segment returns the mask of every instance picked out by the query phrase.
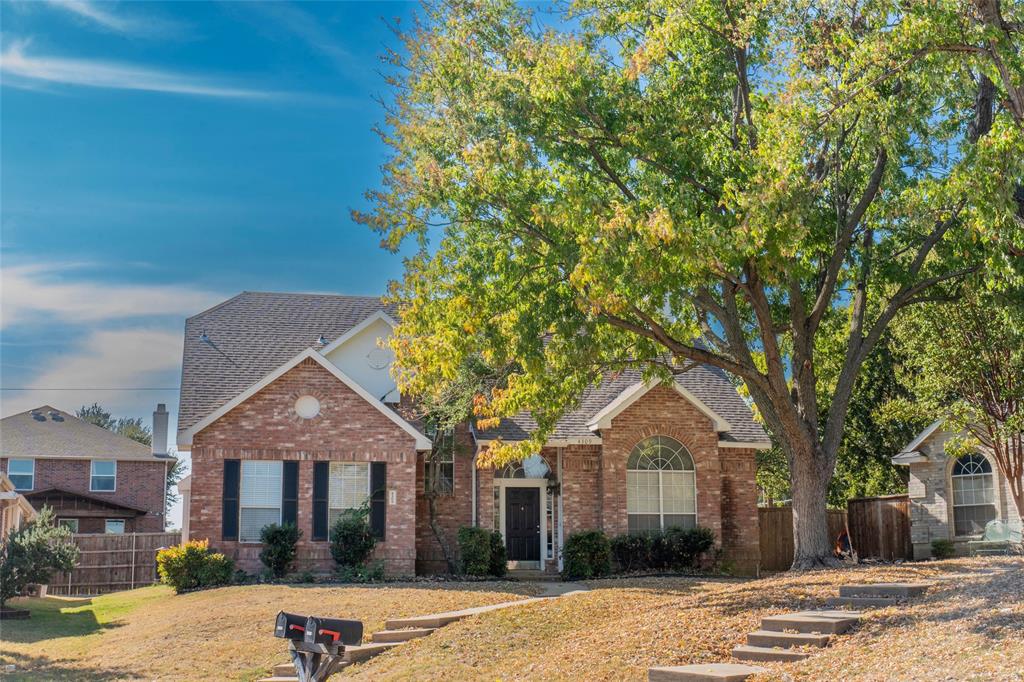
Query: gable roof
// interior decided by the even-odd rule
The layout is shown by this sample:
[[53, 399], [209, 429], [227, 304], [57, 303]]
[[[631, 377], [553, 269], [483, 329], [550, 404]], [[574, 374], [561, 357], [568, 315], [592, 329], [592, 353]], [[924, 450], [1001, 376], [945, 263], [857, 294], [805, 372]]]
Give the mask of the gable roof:
[[[317, 340], [321, 334], [333, 342], [380, 311], [395, 317], [395, 307], [387, 306], [378, 297], [313, 294], [251, 292], [247, 291], [187, 319], [185, 325], [178, 431], [188, 429], [304, 350], [318, 347]], [[210, 343], [203, 342], [199, 337], [205, 331]]]
[[109, 499], [75, 490], [55, 486], [24, 493], [30, 503], [35, 502], [41, 505], [49, 503], [53, 507], [53, 498], [58, 498], [83, 500], [95, 505], [103, 507], [110, 510], [127, 511], [133, 512], [137, 515], [144, 515], [148, 513], [147, 509], [118, 500]]
[[914, 463], [928, 461], [928, 456], [918, 449], [933, 433], [942, 426], [944, 420], [936, 420], [915, 437], [915, 438], [898, 453], [891, 458], [892, 463], [899, 465], [907, 465]]
[[[655, 387], [661, 383], [660, 381], [637, 382], [628, 388], [590, 419], [587, 423], [588, 430], [595, 431], [610, 428], [613, 419]], [[672, 382], [672, 387], [682, 396], [688, 400], [712, 421], [716, 433], [730, 431], [729, 423], [687, 389], [677, 382]]]
[[[719, 441], [724, 446], [745, 444], [755, 447], [766, 447], [771, 444], [764, 429], [754, 421], [752, 412], [724, 371], [708, 365], [699, 365], [674, 378], [679, 392], [703, 409], [716, 423], [716, 429], [720, 426], [727, 427], [719, 430]], [[589, 387], [585, 390], [576, 408], [565, 415], [557, 424], [548, 442], [558, 443], [599, 442], [589, 425], [610, 413], [613, 404], [621, 400], [620, 405], [628, 399], [624, 395], [637, 399], [648, 390], [639, 369], [628, 369], [606, 376], [598, 385]], [[500, 438], [506, 441], [522, 441], [538, 427], [530, 413], [524, 412], [502, 421], [497, 427], [476, 432], [478, 442]]]
[[10, 416], [0, 420], [0, 456], [7, 457], [81, 459], [105, 459], [147, 461], [166, 461], [174, 458], [154, 455], [150, 447], [45, 404], [38, 408]]
[[191, 444], [193, 436], [213, 423], [263, 389], [305, 360], [313, 360], [333, 375], [340, 381], [416, 440], [416, 449], [421, 450], [429, 450], [432, 442], [395, 411], [384, 404], [368, 392], [315, 349], [308, 348], [269, 373], [189, 428], [178, 432], [178, 446], [187, 446]]

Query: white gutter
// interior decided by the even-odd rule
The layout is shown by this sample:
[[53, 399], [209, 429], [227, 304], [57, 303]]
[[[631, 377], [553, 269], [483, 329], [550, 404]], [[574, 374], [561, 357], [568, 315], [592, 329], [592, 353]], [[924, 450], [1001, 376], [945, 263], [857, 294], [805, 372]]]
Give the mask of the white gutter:
[[480, 446], [478, 445], [472, 459], [472, 479], [471, 512], [472, 526], [478, 526], [477, 511], [477, 468], [476, 464], [477, 458], [479, 452]]
[[563, 510], [562, 479], [562, 457], [563, 447], [557, 448], [557, 461], [556, 465], [557, 469], [557, 476], [559, 484], [558, 503], [557, 507], [558, 511], [557, 542], [557, 566], [560, 573], [563, 569], [563, 562], [562, 551], [564, 535]]

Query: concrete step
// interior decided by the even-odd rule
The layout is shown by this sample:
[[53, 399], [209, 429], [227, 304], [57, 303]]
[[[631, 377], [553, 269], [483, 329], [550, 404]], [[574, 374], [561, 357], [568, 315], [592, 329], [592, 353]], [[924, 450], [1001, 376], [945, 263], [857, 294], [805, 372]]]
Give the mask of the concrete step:
[[742, 682], [752, 675], [768, 672], [766, 668], [742, 664], [726, 663], [706, 664], [679, 666], [652, 667], [648, 671], [648, 682]]
[[288, 663], [283, 663], [275, 665], [272, 670], [273, 677], [292, 677], [296, 676], [295, 666], [290, 662]]
[[733, 648], [732, 653], [733, 657], [742, 660], [766, 662], [793, 661], [798, 661], [809, 657], [810, 654], [804, 652], [787, 649], [781, 649], [744, 645], [739, 645]]
[[402, 642], [417, 638], [426, 636], [434, 632], [434, 628], [408, 628], [410, 629], [388, 630], [379, 631], [372, 634], [372, 641], [375, 643], [383, 643]]
[[392, 642], [390, 643], [372, 643], [345, 648], [344, 660], [349, 663], [353, 664], [362, 662], [402, 644], [404, 642]]
[[921, 595], [935, 584], [930, 582], [919, 582], [917, 583], [884, 583], [849, 585], [840, 586], [840, 597], [885, 597], [908, 598]]
[[825, 603], [829, 606], [847, 606], [861, 608], [882, 608], [900, 604], [902, 600], [895, 597], [863, 597], [842, 596], [828, 598]]
[[793, 631], [805, 633], [838, 634], [844, 632], [854, 626], [858, 621], [860, 617], [832, 617], [825, 615], [809, 615], [802, 613], [777, 615], [762, 618], [761, 629], [774, 632]]
[[294, 669], [292, 669], [292, 675], [290, 676], [279, 675], [275, 674], [274, 676], [260, 679], [259, 678], [258, 682], [298, 682], [298, 678], [294, 674]]
[[806, 633], [796, 633], [762, 630], [747, 634], [747, 644], [752, 646], [765, 647], [775, 647], [786, 648], [804, 646], [826, 647], [832, 637], [828, 634]]

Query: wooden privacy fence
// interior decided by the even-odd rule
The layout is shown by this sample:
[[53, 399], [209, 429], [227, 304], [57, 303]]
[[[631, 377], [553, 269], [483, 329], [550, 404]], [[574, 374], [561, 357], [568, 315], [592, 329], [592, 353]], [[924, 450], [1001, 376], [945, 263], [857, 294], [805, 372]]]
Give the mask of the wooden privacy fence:
[[[771, 571], [786, 571], [792, 564], [794, 552], [792, 509], [788, 507], [759, 508], [760, 564], [762, 570]], [[842, 510], [828, 510], [829, 537], [835, 539], [844, 528], [846, 523], [846, 512]]]
[[[847, 510], [828, 510], [829, 537], [833, 543], [845, 528], [849, 530], [851, 543], [859, 559], [873, 558], [888, 561], [912, 558], [912, 545], [910, 535], [909, 499], [906, 494], [882, 497], [853, 499], [848, 501]], [[792, 563], [794, 548], [792, 522], [792, 508], [788, 507], [759, 507], [759, 520], [761, 568], [767, 571], [779, 571], [788, 569]]]
[[913, 558], [913, 549], [910, 530], [909, 498], [906, 494], [881, 497], [852, 499], [847, 502], [849, 530], [853, 547], [860, 559], [873, 558], [891, 562], [898, 559], [908, 560]]
[[48, 593], [58, 595], [94, 595], [128, 589], [152, 584], [159, 581], [156, 569], [156, 554], [159, 548], [180, 544], [181, 532], [165, 533], [93, 534], [75, 534], [73, 538], [80, 550], [79, 564], [70, 573], [57, 573], [49, 582]]

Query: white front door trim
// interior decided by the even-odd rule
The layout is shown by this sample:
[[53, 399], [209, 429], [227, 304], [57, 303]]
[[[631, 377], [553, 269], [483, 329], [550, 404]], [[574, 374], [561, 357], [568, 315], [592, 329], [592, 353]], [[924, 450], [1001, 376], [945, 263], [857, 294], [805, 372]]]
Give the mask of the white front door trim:
[[[530, 479], [493, 478], [494, 486], [499, 492], [499, 521], [501, 536], [507, 547], [506, 523], [506, 499], [505, 488], [511, 487], [530, 488], [537, 488], [539, 492], [538, 500], [540, 525], [539, 542], [539, 568], [543, 571], [547, 557], [547, 509], [546, 505], [547, 485], [547, 478]], [[509, 564], [510, 568], [517, 568], [519, 563], [510, 559]]]

